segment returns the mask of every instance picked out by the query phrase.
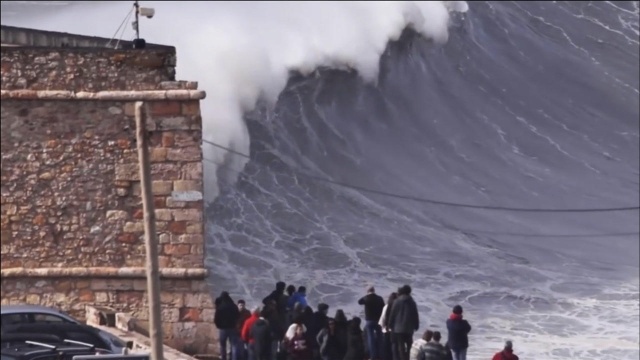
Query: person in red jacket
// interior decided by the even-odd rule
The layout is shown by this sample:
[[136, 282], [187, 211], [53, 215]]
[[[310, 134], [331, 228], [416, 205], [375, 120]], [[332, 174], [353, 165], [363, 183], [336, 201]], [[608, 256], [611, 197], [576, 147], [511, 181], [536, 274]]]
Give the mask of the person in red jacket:
[[513, 353], [513, 345], [511, 341], [506, 341], [505, 345], [503, 350], [497, 353], [493, 356], [492, 360], [519, 360], [519, 357]]
[[254, 308], [250, 317], [244, 321], [241, 332], [241, 340], [245, 343], [247, 348], [248, 358], [250, 360], [254, 358], [252, 349], [250, 344], [253, 344], [254, 340], [251, 335], [251, 329], [256, 322], [257, 322], [260, 317], [260, 313], [261, 311], [260, 307]]

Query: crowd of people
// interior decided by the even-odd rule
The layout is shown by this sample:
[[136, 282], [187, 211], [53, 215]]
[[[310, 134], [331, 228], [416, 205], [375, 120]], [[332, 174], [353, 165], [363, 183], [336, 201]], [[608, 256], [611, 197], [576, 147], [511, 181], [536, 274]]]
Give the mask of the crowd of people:
[[[278, 282], [274, 291], [262, 300], [262, 305], [249, 310], [244, 300], [233, 301], [228, 292], [223, 292], [215, 301], [216, 309], [214, 322], [219, 331], [220, 350], [223, 360], [465, 360], [469, 345], [468, 336], [472, 328], [468, 321], [463, 318], [463, 308], [459, 305], [454, 306], [451, 314], [446, 321], [447, 339], [442, 344], [442, 334], [438, 331], [426, 330], [419, 339], [414, 340], [414, 335], [420, 326], [417, 304], [411, 294], [412, 288], [406, 284], [389, 296], [386, 302], [377, 294], [372, 286], [367, 288], [366, 293], [358, 302], [364, 309], [364, 323], [360, 317], [347, 318], [343, 310], [338, 309], [333, 317], [329, 316], [329, 304], [319, 303], [315, 312], [307, 303], [305, 287], [286, 286], [285, 282]], [[518, 360], [511, 342], [507, 341], [503, 349], [494, 355], [493, 360]]]

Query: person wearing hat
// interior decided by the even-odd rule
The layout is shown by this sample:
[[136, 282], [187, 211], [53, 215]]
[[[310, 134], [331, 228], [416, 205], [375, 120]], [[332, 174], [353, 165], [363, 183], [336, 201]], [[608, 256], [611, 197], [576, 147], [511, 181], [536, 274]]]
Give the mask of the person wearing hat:
[[384, 299], [375, 293], [375, 289], [372, 285], [367, 288], [367, 295], [358, 300], [358, 304], [364, 306], [365, 318], [365, 324], [364, 328], [367, 341], [367, 346], [369, 353], [369, 358], [373, 360], [378, 360], [382, 358], [380, 352], [382, 344], [382, 328], [378, 323], [385, 305]]
[[519, 360], [519, 357], [513, 353], [513, 346], [512, 341], [506, 341], [505, 345], [502, 351], [501, 351], [497, 353], [493, 356], [492, 360]]
[[452, 313], [446, 323], [448, 331], [448, 344], [452, 352], [453, 358], [455, 360], [466, 360], [466, 356], [469, 345], [468, 338], [468, 334], [471, 330], [471, 327], [467, 320], [463, 320], [463, 308], [459, 305], [454, 305]]

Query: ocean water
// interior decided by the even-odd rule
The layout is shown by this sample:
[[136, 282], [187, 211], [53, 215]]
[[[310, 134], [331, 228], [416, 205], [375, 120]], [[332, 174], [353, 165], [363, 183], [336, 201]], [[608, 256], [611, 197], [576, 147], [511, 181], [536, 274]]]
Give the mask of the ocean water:
[[[207, 262], [215, 291], [229, 290], [233, 296], [255, 303], [271, 290], [277, 280], [309, 287], [311, 304], [325, 302], [354, 316], [363, 314], [355, 301], [370, 283], [385, 297], [403, 283], [411, 284], [420, 307], [422, 329], [442, 329], [451, 307], [460, 303], [472, 325], [470, 359], [487, 359], [510, 338], [522, 359], [636, 360], [640, 357], [639, 210], [602, 212], [529, 212], [447, 206], [371, 193], [318, 180], [322, 178], [389, 193], [453, 203], [529, 209], [573, 209], [637, 207], [639, 200], [639, 42], [638, 2], [555, 2], [388, 3], [334, 4], [142, 2], [157, 9], [154, 19], [141, 19], [142, 32], [149, 42], [173, 44], [178, 48], [178, 78], [198, 81], [209, 94], [203, 105], [206, 139], [250, 156], [250, 160], [205, 143], [207, 204]], [[116, 2], [91, 4], [3, 2], [2, 23], [111, 37], [132, 4]], [[123, 36], [128, 40], [133, 36], [129, 26]]]

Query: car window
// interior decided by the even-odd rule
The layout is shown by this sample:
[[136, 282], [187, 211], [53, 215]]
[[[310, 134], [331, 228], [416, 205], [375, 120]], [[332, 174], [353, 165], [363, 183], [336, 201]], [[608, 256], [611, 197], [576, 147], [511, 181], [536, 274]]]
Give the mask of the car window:
[[36, 313], [34, 314], [33, 315], [33, 322], [53, 322], [64, 323], [68, 323], [68, 321], [67, 321], [61, 317], [55, 315], [49, 314]]
[[25, 323], [26, 321], [23, 316], [23, 314], [7, 314], [1, 316], [1, 323], [3, 326], [10, 325]]

